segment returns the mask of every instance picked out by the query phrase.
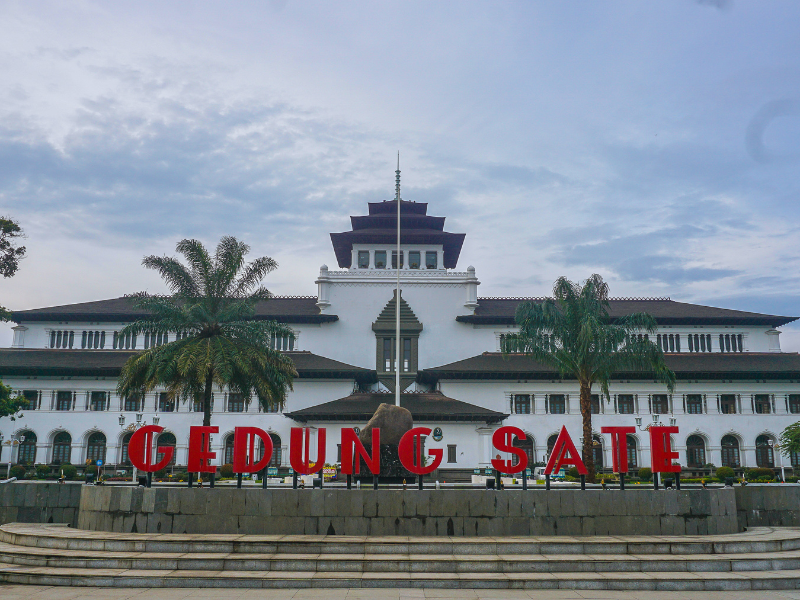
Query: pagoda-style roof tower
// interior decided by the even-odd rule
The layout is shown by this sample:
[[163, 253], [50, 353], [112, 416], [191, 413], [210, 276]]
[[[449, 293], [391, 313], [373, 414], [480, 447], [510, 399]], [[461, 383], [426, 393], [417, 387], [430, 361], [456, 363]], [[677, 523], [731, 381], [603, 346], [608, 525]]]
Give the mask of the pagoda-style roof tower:
[[[369, 214], [365, 216], [351, 216], [352, 231], [330, 234], [338, 263], [340, 268], [350, 268], [352, 261], [352, 249], [354, 244], [385, 244], [389, 250], [396, 244], [397, 218], [397, 200], [369, 203]], [[443, 245], [443, 266], [449, 270], [456, 267], [465, 236], [465, 233], [449, 233], [444, 231], [445, 217], [436, 217], [427, 215], [427, 203], [419, 203], [400, 200], [401, 220], [401, 245]]]

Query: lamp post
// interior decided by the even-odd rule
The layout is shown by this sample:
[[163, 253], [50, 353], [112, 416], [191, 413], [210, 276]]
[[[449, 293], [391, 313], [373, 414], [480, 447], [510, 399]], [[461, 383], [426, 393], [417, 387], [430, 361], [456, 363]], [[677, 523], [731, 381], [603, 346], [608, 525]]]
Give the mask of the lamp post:
[[[641, 431], [649, 431], [650, 427], [660, 425], [660, 414], [652, 414], [652, 423], [648, 423], [645, 427], [642, 427], [643, 417], [635, 417], [635, 421], [637, 428]], [[657, 489], [660, 484], [660, 473], [653, 473], [654, 481], [654, 487]], [[674, 427], [677, 423], [677, 419], [670, 413], [669, 420], [669, 425]], [[680, 490], [679, 473], [676, 477], [676, 485]], [[652, 447], [651, 452], [652, 454]]]
[[12, 434], [11, 439], [5, 441], [1, 433], [0, 435], [0, 452], [2, 452], [2, 445], [9, 446], [9, 454], [7, 468], [7, 475], [6, 479], [10, 479], [10, 471], [13, 455], [13, 447], [18, 446], [25, 441], [25, 436], [20, 436], [16, 440]]
[[[121, 412], [118, 419], [120, 427], [125, 431], [134, 432], [140, 428], [146, 426], [147, 422], [142, 418], [144, 417], [143, 413], [135, 413], [136, 422], [125, 427], [126, 416]], [[133, 483], [137, 483], [138, 470], [135, 465], [132, 465], [133, 473]], [[152, 418], [152, 425], [159, 425], [160, 418], [157, 412]]]
[[781, 477], [781, 483], [785, 483], [785, 473], [781, 455], [780, 454], [780, 445], [776, 444], [774, 440], [768, 439], [768, 444], [771, 449], [773, 453], [773, 460], [777, 449], [777, 455], [780, 463]]

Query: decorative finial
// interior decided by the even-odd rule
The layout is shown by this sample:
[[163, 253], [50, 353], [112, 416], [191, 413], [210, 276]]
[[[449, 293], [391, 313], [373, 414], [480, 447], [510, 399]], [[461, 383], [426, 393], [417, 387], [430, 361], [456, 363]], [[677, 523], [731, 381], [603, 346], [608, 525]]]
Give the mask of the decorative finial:
[[398, 150], [397, 166], [396, 175], [396, 200], [400, 202], [400, 174], [401, 172], [399, 168], [400, 165], [399, 152]]

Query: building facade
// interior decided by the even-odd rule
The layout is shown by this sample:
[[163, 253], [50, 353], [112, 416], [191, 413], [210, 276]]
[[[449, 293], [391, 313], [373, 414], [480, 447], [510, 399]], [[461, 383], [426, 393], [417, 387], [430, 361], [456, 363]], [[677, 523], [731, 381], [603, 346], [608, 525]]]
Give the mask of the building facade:
[[[427, 204], [401, 201], [401, 253], [395, 251], [397, 201], [370, 203], [367, 215], [351, 217], [352, 230], [331, 235], [338, 270], [320, 267], [316, 297], [280, 297], [258, 304], [256, 317], [290, 324], [295, 334], [274, 341], [275, 347], [293, 358], [299, 374], [284, 410], [265, 413], [257, 403], [224, 389], [215, 390], [212, 423], [220, 428], [212, 443], [219, 465], [231, 462], [233, 427], [246, 423], [268, 430], [274, 441], [273, 465], [287, 468], [289, 429], [299, 426], [328, 429], [325, 463], [337, 463], [340, 427], [363, 427], [381, 402], [394, 402], [395, 368], [400, 367], [401, 404], [411, 410], [415, 423], [442, 430], [426, 440], [427, 446], [445, 450], [441, 471], [466, 472], [491, 464], [491, 434], [501, 425], [516, 425], [529, 436], [523, 444], [533, 462], [544, 462], [562, 425], [566, 426], [577, 445], [582, 443], [577, 381], [566, 379], [524, 355], [503, 356], [499, 351], [503, 335], [515, 331], [514, 312], [520, 302], [537, 298], [481, 298], [475, 268], [458, 269], [464, 235], [444, 231], [445, 218], [427, 215]], [[773, 447], [782, 429], [800, 419], [800, 355], [781, 352], [778, 328], [796, 318], [708, 307], [657, 298], [621, 298], [611, 300], [611, 317], [644, 311], [656, 317], [659, 328], [655, 339], [679, 381], [673, 394], [646, 373], [619, 373], [611, 385], [611, 399], [593, 397], [594, 451], [598, 466], [610, 467], [610, 440], [599, 432], [602, 426], [641, 424], [629, 439], [629, 460], [634, 467], [650, 465], [648, 423], [674, 421], [681, 431], [672, 438], [685, 469], [701, 469], [704, 465], [800, 467], [800, 455], [784, 460]], [[0, 419], [0, 429], [6, 441], [25, 438], [19, 445], [4, 445], [0, 462], [81, 464], [96, 459], [123, 470], [127, 464], [127, 441], [138, 415], [165, 428], [158, 445], [174, 445], [176, 469], [185, 464], [190, 426], [203, 422], [199, 405], [172, 402], [161, 392], [123, 399], [115, 393], [119, 369], [134, 352], [174, 340], [176, 334], [160, 338], [119, 336], [120, 329], [141, 315], [123, 298], [15, 312], [13, 347], [0, 350], [0, 378], [30, 400], [21, 420]], [[401, 356], [396, 356], [395, 323], [397, 266], [401, 276]]]

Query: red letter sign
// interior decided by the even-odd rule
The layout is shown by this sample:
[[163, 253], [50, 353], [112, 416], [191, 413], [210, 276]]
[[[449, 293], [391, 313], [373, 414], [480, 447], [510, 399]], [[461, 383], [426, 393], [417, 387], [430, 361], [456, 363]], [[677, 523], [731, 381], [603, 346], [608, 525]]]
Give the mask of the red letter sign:
[[[430, 434], [432, 429], [425, 427], [417, 427], [409, 430], [402, 437], [398, 445], [398, 452], [400, 461], [407, 470], [416, 475], [426, 475], [438, 468], [443, 459], [443, 449], [432, 449], [428, 452], [433, 458], [430, 465], [424, 466], [422, 458], [422, 437]], [[417, 457], [417, 464], [413, 461]]]
[[[269, 464], [273, 450], [273, 445], [272, 440], [268, 434], [260, 428], [252, 427], [236, 427], [234, 434], [233, 462], [232, 467], [234, 473], [254, 473], [262, 470]], [[255, 457], [256, 455], [256, 442], [257, 438], [261, 440], [264, 447], [264, 453], [262, 459], [256, 463]]]
[[317, 459], [313, 467], [311, 466], [309, 454], [310, 438], [310, 432], [309, 428], [291, 428], [290, 441], [290, 463], [295, 472], [304, 475], [314, 474], [324, 467], [325, 457], [326, 429], [322, 428], [318, 429]]
[[611, 434], [612, 460], [613, 466], [612, 471], [616, 473], [628, 473], [627, 436], [626, 434], [635, 433], [635, 427], [628, 427], [617, 426], [613, 427], [601, 427], [601, 433]]
[[564, 425], [556, 441], [545, 470], [545, 474], [552, 474], [553, 471], [558, 472], [562, 465], [574, 465], [577, 469], [579, 473], [584, 475], [588, 472], [570, 437], [565, 427]]
[[344, 475], [360, 474], [360, 459], [363, 458], [371, 473], [376, 474], [380, 474], [380, 430], [376, 428], [371, 429], [371, 436], [372, 458], [370, 458], [364, 446], [352, 428], [343, 428], [341, 431], [341, 443], [342, 453], [341, 470]]
[[523, 449], [513, 446], [513, 437], [515, 436], [521, 440], [526, 440], [526, 435], [522, 430], [516, 427], [510, 426], [505, 426], [496, 430], [493, 435], [492, 440], [494, 448], [502, 452], [507, 452], [513, 454], [519, 458], [518, 464], [514, 465], [512, 460], [506, 460], [492, 459], [491, 462], [494, 468], [503, 473], [510, 474], [514, 474], [524, 471], [527, 467], [528, 461], [528, 457]]
[[136, 468], [145, 472], [155, 472], [168, 466], [174, 454], [175, 448], [170, 446], [158, 447], [155, 454], [163, 454], [164, 458], [156, 464], [152, 464], [153, 454], [153, 450], [152, 446], [154, 433], [160, 433], [165, 428], [155, 425], [148, 425], [140, 428], [134, 432], [129, 441], [128, 448], [128, 455], [131, 462]]
[[215, 473], [216, 467], [209, 462], [216, 457], [216, 453], [210, 451], [210, 433], [218, 433], [219, 429], [217, 426], [191, 426], [190, 431], [187, 465], [187, 472], [198, 472]]
[[675, 426], [670, 427], [664, 426], [651, 426], [649, 430], [650, 432], [651, 458], [651, 468], [653, 473], [666, 472], [681, 472], [681, 466], [677, 464], [672, 464], [673, 460], [679, 458], [679, 453], [671, 451], [670, 433], [678, 433], [679, 429]]

